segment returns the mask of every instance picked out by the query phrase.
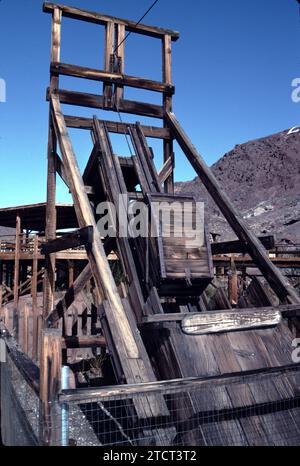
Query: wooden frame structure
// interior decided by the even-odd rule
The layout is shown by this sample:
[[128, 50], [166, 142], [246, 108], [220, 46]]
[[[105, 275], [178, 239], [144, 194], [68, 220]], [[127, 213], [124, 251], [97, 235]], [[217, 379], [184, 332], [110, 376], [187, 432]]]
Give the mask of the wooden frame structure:
[[[45, 2], [44, 11], [52, 16], [50, 83], [47, 93], [49, 104], [48, 171], [47, 181], [46, 240], [42, 249], [45, 259], [39, 393], [41, 405], [41, 442], [47, 445], [53, 444], [54, 406], [56, 400], [82, 399], [86, 396], [104, 396], [100, 389], [80, 393], [61, 390], [61, 376], [62, 352], [68, 348], [89, 347], [107, 348], [117, 385], [128, 385], [123, 392], [130, 393], [140, 387], [147, 399], [134, 398], [131, 414], [138, 422], [169, 415], [169, 407], [163, 395], [161, 380], [173, 379], [172, 384], [214, 383], [221, 385], [243, 372], [258, 376], [276, 371], [273, 366], [282, 366], [282, 373], [291, 368], [284, 364], [284, 350], [279, 348], [271, 364], [265, 347], [269, 334], [265, 329], [281, 332], [287, 340], [291, 335], [281, 322], [283, 317], [298, 326], [300, 298], [294, 288], [270, 259], [264, 246], [270, 249], [274, 247], [272, 239], [258, 239], [248, 228], [183, 130], [173, 112], [172, 45], [180, 36], [177, 32], [61, 5]], [[188, 197], [174, 194], [175, 140], [179, 145], [238, 238], [230, 244], [211, 245], [203, 224], [203, 241], [191, 249], [183, 240], [164, 240], [159, 222], [157, 238], [130, 238], [120, 235], [115, 238], [102, 238], [98, 229], [94, 206], [104, 200], [117, 205], [121, 196], [126, 196], [131, 201], [142, 200], [150, 205], [153, 199], [177, 201], [180, 206]], [[262, 307], [238, 307], [238, 275], [233, 257], [219, 257], [221, 266], [230, 265], [229, 299], [219, 296], [219, 311], [210, 309], [203, 294], [214, 278], [213, 254], [230, 253], [248, 253], [249, 261], [259, 269], [272, 290], [276, 305], [257, 279], [256, 285], [263, 300]], [[64, 17], [96, 24], [105, 27], [104, 69], [98, 70], [61, 62], [61, 31]], [[162, 82], [126, 75], [125, 70], [125, 31], [150, 36], [162, 43]], [[58, 329], [61, 322], [63, 329], [68, 310], [79, 294], [92, 282], [94, 286], [92, 295], [96, 306], [96, 321], [101, 324], [101, 335], [65, 336]], [[57, 300], [55, 284], [57, 259], [63, 250], [84, 245], [88, 263], [76, 279], [72, 274], [65, 295]], [[71, 192], [79, 230], [57, 239], [56, 183], [57, 173]], [[99, 109], [119, 114], [126, 113], [159, 119], [161, 126], [101, 120], [96, 116], [90, 118], [63, 115], [62, 104]], [[83, 174], [80, 170], [67, 128], [90, 130], [93, 148]], [[102, 96], [59, 88], [61, 75], [104, 83]], [[127, 86], [162, 94], [162, 105], [157, 105], [125, 99]], [[134, 154], [130, 157], [120, 157], [114, 153], [109, 133], [123, 134], [130, 139]], [[247, 404], [249, 399], [259, 406], [261, 387], [254, 392], [247, 386], [246, 394], [233, 393], [230, 401], [233, 411], [238, 403]], [[162, 141], [164, 162], [160, 171], [155, 168], [153, 153], [146, 138], [156, 138]], [[241, 357], [244, 343], [249, 354], [257, 344], [262, 350], [259, 369], [253, 367], [251, 357]], [[186, 412], [193, 417], [195, 406], [203, 406], [204, 401], [195, 395], [186, 398]], [[107, 257], [113, 251], [122, 272], [118, 283]], [[208, 393], [205, 402], [218, 405], [228, 394], [225, 387], [218, 395]], [[24, 310], [23, 330], [25, 350], [28, 346], [28, 310]], [[203, 381], [200, 376], [209, 365], [219, 375]], [[217, 350], [222, 347], [231, 356], [225, 361]], [[285, 399], [290, 399], [290, 388], [283, 379]], [[152, 435], [159, 440], [160, 433], [154, 428]], [[190, 201], [193, 207], [196, 201], [191, 197]], [[35, 243], [35, 268], [37, 248]]]

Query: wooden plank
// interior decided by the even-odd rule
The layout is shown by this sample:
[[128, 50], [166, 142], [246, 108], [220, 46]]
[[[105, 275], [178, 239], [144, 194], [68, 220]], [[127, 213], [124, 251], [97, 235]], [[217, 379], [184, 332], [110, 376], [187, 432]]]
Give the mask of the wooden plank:
[[200, 156], [181, 127], [173, 112], [166, 112], [167, 119], [174, 134], [180, 146], [210, 194], [235, 233], [241, 241], [247, 245], [248, 252], [256, 263], [275, 292], [281, 300], [287, 299], [291, 303], [300, 303], [300, 297], [288, 281], [272, 263], [267, 254], [266, 251], [257, 238], [246, 225], [241, 217], [227, 196], [221, 189], [218, 182], [209, 168]]
[[[149, 315], [144, 317], [142, 323], [145, 324], [155, 324], [173, 322], [181, 322], [185, 317], [189, 317], [194, 318], [194, 317], [210, 315], [213, 313], [216, 315], [220, 314], [220, 320], [224, 314], [232, 311], [227, 309], [221, 309], [223, 310], [205, 312], [201, 313], [169, 313]], [[268, 312], [275, 313], [276, 311], [280, 312], [283, 318], [287, 318], [296, 317], [300, 316], [300, 305], [283, 305], [276, 307], [268, 306], [257, 308], [251, 308], [235, 309], [234, 313], [246, 312], [247, 314], [251, 314], [251, 312], [258, 313], [263, 312], [261, 313]]]
[[18, 296], [19, 286], [19, 276], [20, 270], [19, 272], [20, 264], [20, 260], [21, 238], [21, 220], [19, 215], [17, 215], [16, 220], [16, 226], [15, 247], [15, 253], [14, 274], [14, 305], [16, 309], [18, 306], [19, 294]]
[[29, 350], [29, 308], [27, 304], [25, 304], [23, 311], [23, 349], [25, 354], [28, 354]]
[[68, 188], [69, 189], [67, 178], [63, 164], [62, 160], [61, 159], [58, 154], [55, 154], [55, 162], [56, 170], [60, 177]]
[[64, 349], [89, 348], [105, 347], [107, 346], [107, 342], [103, 336], [95, 335], [86, 335], [82, 336], [67, 336], [63, 338], [62, 344], [62, 348]]
[[38, 311], [37, 291], [38, 271], [38, 244], [39, 240], [37, 235], [35, 235], [34, 240], [33, 252], [32, 275], [31, 285], [32, 307], [32, 318], [33, 322], [32, 327], [32, 357], [34, 361], [37, 360], [38, 352], [38, 322], [40, 317]]
[[53, 329], [45, 329], [42, 333], [41, 355], [40, 362], [40, 430], [39, 435], [41, 444], [45, 446], [60, 445], [61, 440], [60, 421], [57, 412], [56, 405], [61, 388], [61, 371], [62, 367], [61, 352], [61, 331]]
[[[231, 241], [211, 243], [212, 255], [226, 254], [239, 253], [243, 253], [247, 252], [247, 248], [243, 242], [239, 240], [234, 240], [236, 241]], [[274, 236], [262, 236], [258, 238], [259, 240], [265, 248], [266, 250], [270, 250], [274, 249], [275, 245], [275, 241]]]
[[[165, 35], [162, 40], [162, 47], [163, 69], [163, 81], [167, 84], [172, 85], [172, 46], [171, 39], [170, 35]], [[165, 140], [163, 144], [164, 160], [165, 164], [169, 158], [173, 156], [174, 158], [174, 151], [173, 140], [171, 137], [170, 140]], [[174, 193], [174, 170], [172, 169], [169, 175], [166, 179], [164, 185], [165, 192], [170, 193]], [[171, 112], [173, 103], [172, 100], [172, 96], [165, 93], [163, 100], [163, 104], [165, 112]], [[168, 123], [166, 118], [164, 118], [164, 128], [168, 127]]]
[[158, 174], [159, 179], [161, 184], [162, 184], [169, 178], [173, 171], [175, 166], [174, 159], [174, 154], [172, 154], [164, 163], [163, 167], [161, 169]]
[[88, 226], [83, 228], [82, 228], [51, 241], [42, 244], [41, 250], [41, 254], [45, 255], [81, 246], [85, 246], [88, 247], [92, 244], [93, 240], [93, 226]]
[[[62, 104], [72, 105], [111, 111], [117, 111], [115, 108], [105, 107], [105, 101], [103, 96], [94, 94], [59, 89], [57, 93]], [[118, 111], [122, 113], [126, 113], [162, 119], [164, 115], [164, 110], [162, 106], [146, 103], [127, 100], [122, 100], [119, 104]], [[47, 93], [47, 100], [50, 100], [50, 91], [48, 88]]]
[[270, 327], [278, 325], [281, 319], [281, 314], [279, 310], [269, 310], [263, 309], [259, 311], [248, 310], [250, 311], [241, 310], [237, 311], [227, 311], [223, 313], [217, 312], [199, 313], [199, 315], [185, 316], [181, 323], [181, 327], [183, 332], [189, 335], [203, 335], [213, 333], [227, 332], [241, 330], [248, 330], [252, 328], [259, 328]]
[[[116, 29], [116, 42], [115, 57], [117, 61], [115, 64], [115, 70], [113, 71], [120, 73], [122, 78], [124, 79], [125, 65], [125, 41], [126, 33], [124, 25], [117, 24]], [[115, 103], [118, 108], [120, 102], [124, 97], [124, 86], [121, 82], [121, 85], [117, 85], [115, 92]]]
[[[46, 218], [46, 227], [45, 234], [47, 242], [55, 239], [56, 235], [57, 216], [56, 213], [56, 175], [57, 143], [51, 117], [51, 111], [49, 111], [48, 149], [47, 160], [47, 195]], [[56, 260], [55, 255], [51, 255], [46, 258], [45, 264], [43, 305], [43, 318], [45, 318], [53, 308], [55, 297], [55, 278]], [[51, 62], [60, 62], [61, 50], [61, 27], [62, 13], [59, 8], [55, 7], [53, 9], [51, 39]], [[50, 72], [50, 92], [59, 88], [59, 76], [55, 73]]]
[[[115, 25], [112, 21], [105, 24], [105, 41], [104, 64], [104, 68], [106, 72], [110, 73], [114, 71], [114, 53], [115, 31]], [[113, 88], [111, 83], [104, 82], [103, 88], [103, 92], [104, 106], [111, 108], [113, 104], [112, 98], [113, 96]]]
[[102, 25], [105, 25], [109, 22], [113, 22], [117, 24], [124, 25], [127, 31], [162, 39], [161, 38], [166, 34], [170, 35], [173, 41], [177, 41], [179, 38], [179, 32], [152, 26], [145, 25], [140, 23], [138, 25], [136, 22], [112, 16], [105, 15], [101, 13], [93, 12], [64, 5], [49, 3], [51, 2], [45, 2], [43, 6], [43, 11], [47, 13], [52, 13], [58, 7], [61, 11], [63, 16], [70, 18], [84, 21]]
[[[61, 75], [69, 76], [106, 83], [110, 86], [114, 84], [119, 87], [127, 86], [129, 87], [148, 90], [153, 92], [164, 93], [171, 96], [174, 92], [174, 86], [170, 84], [138, 77], [126, 75], [121, 72], [113, 72], [108, 68], [104, 70], [100, 70], [64, 63], [52, 63], [50, 68], [52, 72]], [[106, 64], [105, 68], [110, 64]], [[113, 55], [113, 48], [111, 51]], [[122, 96], [119, 100], [124, 98]]]
[[[65, 120], [67, 127], [71, 128], [88, 130], [92, 130], [93, 126], [93, 119], [89, 118], [74, 116], [69, 116], [65, 115]], [[170, 130], [167, 128], [160, 128], [155, 126], [151, 126], [141, 125], [142, 129], [145, 136], [150, 138], [161, 139], [170, 139]], [[131, 123], [109, 121], [105, 120], [101, 120], [106, 127], [109, 132], [119, 134], [129, 134], [129, 129], [135, 125]]]
[[102, 388], [89, 388], [66, 390], [63, 389], [59, 397], [60, 401], [73, 402], [77, 402], [84, 401], [88, 399], [98, 399], [110, 397], [131, 397], [136, 394], [159, 393], [178, 391], [181, 393], [193, 390], [201, 390], [205, 388], [231, 386], [231, 385], [253, 383], [254, 376], [257, 384], [265, 380], [273, 379], [298, 372], [300, 369], [300, 363], [280, 366], [248, 370], [232, 373], [233, 372], [204, 377], [191, 377], [166, 380], [149, 383], [132, 384], [124, 385], [109, 386]]

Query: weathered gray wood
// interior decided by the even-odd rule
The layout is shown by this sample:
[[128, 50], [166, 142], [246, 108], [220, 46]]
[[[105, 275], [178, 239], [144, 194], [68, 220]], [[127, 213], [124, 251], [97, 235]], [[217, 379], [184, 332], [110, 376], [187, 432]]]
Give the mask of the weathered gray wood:
[[[93, 126], [93, 119], [89, 118], [74, 116], [65, 115], [65, 120], [67, 127], [71, 128], [88, 130], [92, 130]], [[167, 128], [160, 128], [155, 126], [151, 126], [141, 125], [142, 129], [145, 136], [150, 138], [161, 139], [170, 139], [170, 130]], [[119, 134], [129, 134], [129, 128], [133, 128], [134, 124], [125, 122], [116, 122], [112, 121], [102, 120], [103, 123], [106, 127], [109, 132]]]
[[[237, 240], [235, 241], [231, 241], [211, 243], [212, 255], [224, 254], [243, 253], [247, 252], [246, 244], [241, 241]], [[258, 238], [259, 240], [265, 248], [266, 250], [270, 250], [274, 249], [275, 245], [275, 241], [274, 236], [262, 236]]]
[[247, 244], [248, 251], [268, 281], [270, 285], [281, 300], [287, 299], [292, 303], [300, 303], [300, 298], [290, 283], [272, 263], [260, 242], [247, 226], [227, 196], [221, 189], [218, 182], [210, 169], [202, 159], [181, 127], [173, 112], [167, 112], [166, 115], [171, 129], [178, 142], [188, 159], [217, 205], [237, 236], [243, 243]]
[[[143, 324], [156, 324], [172, 322], [182, 322], [185, 317], [194, 318], [203, 316], [205, 318], [213, 313], [216, 317], [219, 313], [221, 316], [225, 314], [232, 313], [231, 309], [222, 309], [224, 310], [213, 311], [198, 313], [185, 312], [177, 313], [168, 313], [149, 315], [144, 317], [142, 321]], [[254, 313], [267, 312], [276, 313], [276, 311], [280, 312], [283, 318], [290, 318], [300, 316], [300, 305], [283, 305], [276, 307], [268, 306], [257, 308], [248, 308], [238, 309], [236, 308], [233, 312], [239, 314], [237, 313], [245, 312], [248, 314]]]
[[174, 93], [174, 86], [170, 84], [138, 77], [130, 76], [107, 70], [99, 70], [75, 65], [62, 63], [51, 63], [51, 71], [60, 75], [71, 76], [95, 81], [104, 82], [110, 85], [125, 86], [147, 90], [155, 92], [170, 94]]
[[[103, 96], [94, 94], [59, 89], [57, 92], [61, 103], [70, 105], [81, 106], [89, 108], [94, 108], [104, 110], [112, 111], [116, 112], [117, 110], [115, 107], [105, 106], [105, 100]], [[162, 119], [164, 115], [164, 110], [162, 106], [148, 103], [126, 100], [122, 100], [119, 104], [118, 111], [122, 113], [126, 113]], [[50, 97], [50, 92], [48, 88], [47, 95], [47, 101]]]
[[88, 247], [92, 244], [93, 240], [93, 226], [87, 226], [76, 231], [65, 235], [61, 237], [43, 244], [41, 248], [41, 254], [45, 254], [44, 255], [66, 250], [69, 249], [74, 248], [85, 245], [84, 246]]
[[113, 23], [124, 25], [127, 31], [149, 36], [161, 39], [166, 34], [170, 35], [173, 41], [178, 40], [179, 36], [179, 32], [167, 29], [151, 26], [145, 25], [140, 23], [136, 25], [136, 22], [111, 16], [105, 15], [101, 13], [91, 12], [86, 10], [75, 8], [69, 6], [45, 2], [43, 7], [43, 11], [47, 13], [53, 13], [56, 7], [61, 10], [63, 16], [70, 18], [84, 21], [102, 25], [105, 25], [109, 22], [115, 22]]
[[75, 402], [85, 401], [88, 399], [92, 399], [112, 397], [131, 397], [136, 394], [151, 393], [162, 393], [166, 392], [170, 393], [173, 390], [183, 392], [191, 390], [198, 390], [206, 388], [228, 386], [238, 384], [245, 384], [253, 382], [254, 375], [257, 383], [264, 380], [275, 379], [285, 374], [292, 374], [300, 370], [300, 363], [288, 365], [249, 370], [232, 373], [226, 373], [205, 377], [191, 377], [176, 379], [159, 381], [150, 383], [144, 383], [133, 385], [126, 385], [108, 386], [104, 388], [95, 388], [64, 390], [63, 389], [59, 397], [60, 401]]
[[47, 446], [56, 445], [60, 445], [61, 438], [61, 434], [60, 430], [61, 424], [58, 417], [57, 407], [56, 405], [61, 388], [61, 371], [62, 367], [61, 344], [61, 334], [60, 330], [50, 329], [45, 329], [42, 333], [42, 339], [40, 365], [40, 414], [39, 423], [40, 431], [39, 435], [41, 444]]
[[223, 313], [217, 312], [199, 313], [199, 315], [185, 316], [181, 323], [181, 327], [184, 333], [191, 335], [203, 335], [213, 333], [227, 332], [239, 330], [247, 330], [253, 328], [259, 328], [270, 327], [278, 325], [281, 319], [281, 314], [279, 310], [263, 310], [251, 310], [227, 311]]

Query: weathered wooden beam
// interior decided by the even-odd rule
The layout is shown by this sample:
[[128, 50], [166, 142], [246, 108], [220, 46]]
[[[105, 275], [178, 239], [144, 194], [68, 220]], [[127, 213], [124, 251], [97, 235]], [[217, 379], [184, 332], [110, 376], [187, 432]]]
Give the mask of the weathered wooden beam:
[[61, 159], [58, 154], [55, 154], [54, 157], [55, 157], [55, 161], [56, 171], [67, 187], [69, 188], [67, 177], [67, 175], [66, 175], [62, 160]]
[[106, 83], [111, 85], [124, 86], [135, 88], [143, 89], [155, 92], [164, 93], [170, 95], [174, 94], [175, 90], [174, 85], [147, 79], [115, 73], [107, 71], [83, 67], [70, 64], [60, 63], [52, 63], [50, 68], [53, 73], [96, 81]]
[[127, 31], [158, 38], [162, 38], [166, 34], [170, 35], [173, 41], [177, 41], [179, 38], [179, 32], [167, 29], [141, 24], [137, 24], [133, 21], [116, 17], [105, 15], [101, 13], [91, 12], [86, 10], [75, 8], [69, 6], [45, 2], [43, 6], [43, 11], [47, 13], [52, 13], [58, 7], [61, 11], [63, 16], [70, 18], [84, 21], [102, 25], [105, 25], [110, 22], [117, 24], [124, 25]]
[[[57, 217], [56, 212], [56, 166], [57, 142], [52, 122], [51, 113], [49, 109], [48, 149], [47, 150], [47, 195], [46, 218], [45, 236], [47, 241], [55, 240], [56, 234]], [[55, 282], [56, 260], [55, 255], [51, 255], [46, 258], [44, 279], [43, 296], [43, 318], [46, 317], [53, 307], [55, 299]], [[52, 18], [51, 47], [51, 62], [59, 62], [61, 54], [61, 27], [62, 13], [59, 8], [54, 8]], [[59, 76], [50, 72], [50, 91], [59, 88]]]
[[[94, 94], [58, 89], [57, 93], [62, 104], [72, 105], [111, 111], [117, 112], [116, 107], [105, 106], [105, 100], [103, 96]], [[140, 102], [125, 100], [120, 100], [118, 111], [122, 113], [126, 113], [150, 117], [153, 118], [163, 118], [164, 114], [164, 110], [163, 107], [158, 105]], [[48, 88], [47, 93], [47, 101], [50, 97], [50, 91]]]
[[[115, 69], [114, 71], [124, 75], [125, 71], [125, 49], [126, 31], [124, 25], [117, 24], [116, 28], [115, 47], [116, 47], [114, 53], [117, 63], [115, 63]], [[117, 85], [114, 97], [116, 106], [118, 107], [121, 100], [124, 99], [124, 85]]]
[[150, 383], [130, 384], [126, 385], [110, 386], [103, 388], [87, 388], [68, 390], [63, 390], [59, 397], [60, 401], [73, 402], [82, 402], [88, 399], [101, 399], [109, 397], [120, 397], [123, 399], [126, 397], [130, 398], [134, 395], [153, 394], [160, 394], [169, 393], [173, 391], [181, 393], [198, 390], [207, 389], [238, 384], [246, 384], [254, 381], [258, 383], [298, 372], [300, 369], [300, 363], [288, 365], [257, 369], [238, 372], [225, 373], [221, 375], [217, 375], [205, 377], [193, 377], [160, 381]]
[[56, 445], [60, 445], [61, 437], [61, 431], [60, 433], [61, 423], [58, 415], [57, 406], [58, 398], [61, 388], [62, 351], [61, 344], [61, 331], [54, 329], [45, 329], [42, 333], [42, 338], [40, 364], [40, 412], [39, 425], [40, 429], [39, 436], [41, 444], [47, 446]]
[[27, 304], [25, 304], [23, 311], [23, 349], [26, 355], [27, 353], [28, 355], [29, 347], [29, 308]]
[[67, 336], [63, 338], [62, 345], [62, 349], [90, 348], [105, 347], [107, 346], [107, 344], [106, 339], [102, 336], [93, 335], [89, 335], [87, 336]]
[[13, 323], [13, 332], [14, 336], [18, 341], [19, 325], [19, 314], [18, 310], [19, 296], [19, 288], [20, 266], [20, 261], [21, 239], [21, 220], [19, 215], [17, 215], [16, 220], [16, 225], [15, 248], [14, 272], [14, 300]]
[[[115, 34], [115, 25], [112, 21], [105, 24], [105, 40], [104, 63], [104, 68], [106, 72], [114, 72], [114, 62], [115, 58], [114, 54]], [[104, 82], [103, 88], [103, 92], [104, 106], [111, 108], [113, 105], [113, 88], [112, 84]]]
[[31, 293], [32, 299], [32, 317], [33, 321], [32, 328], [32, 357], [34, 361], [37, 360], [38, 354], [38, 348], [39, 334], [38, 336], [39, 328], [39, 323], [40, 317], [38, 311], [37, 293], [38, 273], [38, 237], [39, 236], [35, 235], [34, 240], [33, 260], [32, 269]]
[[217, 180], [210, 169], [198, 153], [181, 127], [173, 112], [167, 112], [166, 115], [169, 125], [180, 146], [206, 188], [235, 233], [242, 242], [247, 245], [247, 250], [260, 269], [278, 297], [282, 301], [286, 299], [292, 303], [300, 303], [300, 297], [289, 282], [273, 264], [269, 258], [263, 246], [257, 238], [246, 225], [240, 215], [232, 204], [228, 197], [222, 190]]
[[45, 255], [74, 248], [81, 246], [90, 247], [93, 241], [93, 234], [94, 234], [92, 226], [89, 226], [79, 229], [74, 232], [65, 235], [61, 237], [43, 244], [41, 248], [41, 254]]
[[165, 162], [163, 166], [159, 172], [158, 175], [161, 184], [162, 184], [169, 178], [172, 173], [174, 169], [175, 164], [174, 161], [174, 154], [172, 154]]
[[[246, 253], [247, 249], [246, 244], [239, 240], [234, 240], [236, 241], [231, 241], [211, 243], [211, 249], [213, 255], [226, 254]], [[275, 245], [275, 240], [274, 236], [262, 236], [257, 238], [262, 244], [266, 250], [270, 250], [274, 249]]]
[[[281, 268], [298, 269], [300, 266], [300, 257], [282, 257], [272, 258], [271, 256], [270, 260], [276, 267]], [[248, 254], [244, 256], [234, 256], [234, 260], [237, 267], [257, 267], [256, 261], [252, 259]], [[214, 265], [224, 267], [230, 265], [230, 256], [214, 256], [213, 259]]]
[[[93, 126], [93, 119], [89, 118], [72, 116], [65, 116], [65, 120], [67, 127], [71, 128], [78, 129], [92, 130]], [[145, 136], [150, 138], [163, 139], [170, 139], [170, 130], [167, 128], [161, 128], [153, 126], [148, 126], [142, 125], [141, 127]], [[105, 125], [107, 129], [110, 133], [123, 134], [129, 134], [129, 129], [135, 125], [131, 123], [109, 121], [105, 120], [101, 120]]]
[[[163, 81], [171, 86], [172, 82], [172, 43], [170, 35], [165, 35], [162, 40], [162, 52], [163, 74]], [[168, 140], [164, 140], [163, 144], [164, 160], [165, 164], [172, 156], [174, 159], [174, 148], [173, 139], [171, 138]], [[174, 193], [174, 170], [171, 170], [168, 176], [165, 180], [164, 185], [164, 189], [166, 193]], [[164, 94], [163, 103], [165, 113], [167, 112], [171, 112], [173, 104], [172, 97], [170, 94]], [[166, 118], [164, 118], [164, 127], [167, 128], [168, 126], [168, 122]]]

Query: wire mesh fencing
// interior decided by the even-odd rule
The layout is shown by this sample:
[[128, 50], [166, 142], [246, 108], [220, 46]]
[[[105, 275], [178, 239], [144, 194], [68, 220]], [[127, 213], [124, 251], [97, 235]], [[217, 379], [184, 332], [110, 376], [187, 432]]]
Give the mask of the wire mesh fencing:
[[[298, 372], [287, 376], [267, 378], [258, 382], [255, 377], [246, 383], [242, 379], [233, 385], [201, 388], [197, 387], [184, 390], [184, 383], [181, 388], [163, 390], [159, 393], [138, 393], [127, 395], [104, 396], [105, 391], [99, 396], [84, 398], [84, 390], [79, 399], [65, 402], [69, 413], [68, 436], [70, 443], [78, 445], [128, 446], [203, 446], [300, 445], [300, 393], [296, 390], [300, 385], [300, 374]], [[158, 403], [165, 403], [166, 409], [162, 408], [164, 414], [142, 417], [141, 411], [149, 412]]]
[[1, 423], [3, 444], [13, 446], [42, 445], [46, 438], [49, 445], [106, 446], [174, 446], [178, 447], [191, 446], [223, 446], [300, 445], [300, 371], [298, 365], [290, 371], [259, 375], [236, 376], [233, 381], [223, 380], [222, 377], [195, 383], [183, 379], [175, 384], [170, 381], [148, 387], [144, 385], [131, 387], [126, 385], [91, 389], [63, 390], [55, 403], [46, 406], [46, 411], [41, 416], [41, 406], [39, 398], [35, 391], [29, 386], [8, 352], [6, 356], [6, 362], [1, 362]]

